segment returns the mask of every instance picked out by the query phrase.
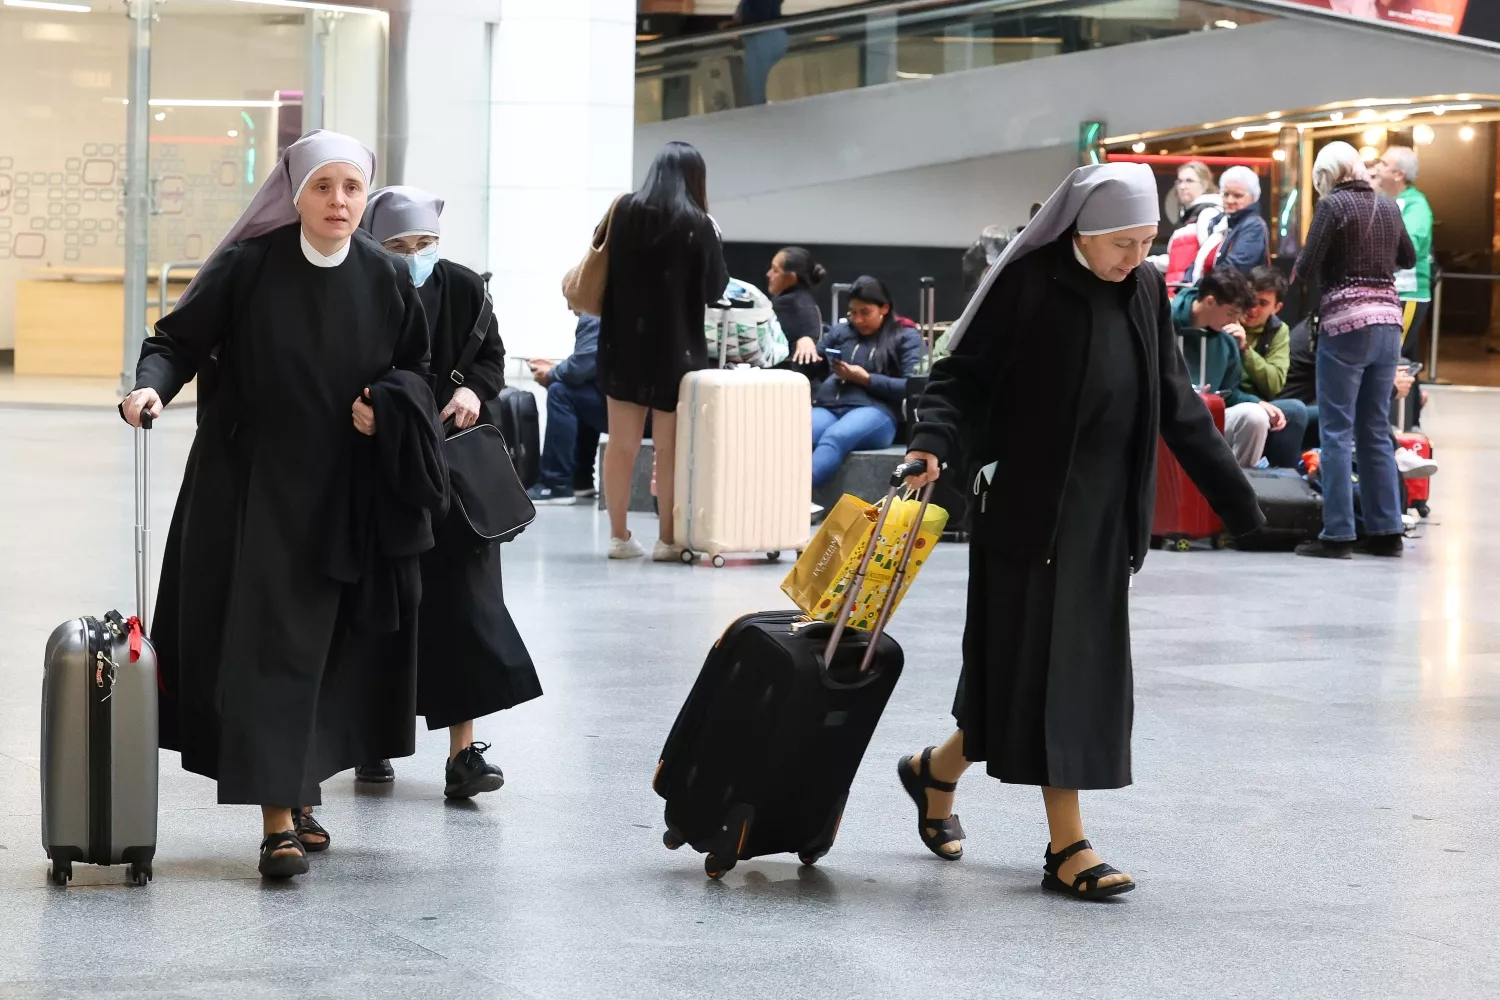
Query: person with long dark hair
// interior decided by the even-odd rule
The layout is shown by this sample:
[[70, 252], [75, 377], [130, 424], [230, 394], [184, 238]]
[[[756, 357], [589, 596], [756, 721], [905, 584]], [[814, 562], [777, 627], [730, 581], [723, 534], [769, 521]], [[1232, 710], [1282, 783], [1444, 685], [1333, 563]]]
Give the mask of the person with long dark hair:
[[[452, 522], [463, 515], [454, 507], [436, 537], [436, 546], [422, 556], [422, 599], [419, 616], [417, 709], [430, 729], [448, 728], [449, 752], [444, 771], [444, 795], [449, 798], [464, 798], [499, 789], [505, 781], [501, 768], [483, 757], [490, 744], [474, 742], [474, 720], [538, 697], [542, 692], [533, 662], [504, 600], [500, 545], [474, 546]], [[361, 226], [403, 261], [411, 275], [428, 321], [437, 405], [455, 433], [489, 420], [482, 404], [498, 396], [504, 385], [505, 349], [493, 309], [489, 313], [472, 360], [460, 369], [461, 356], [474, 335], [488, 295], [483, 277], [465, 266], [439, 256], [443, 199], [418, 188], [394, 185], [372, 193]], [[378, 783], [394, 781], [395, 772], [388, 758], [366, 762], [356, 769], [356, 780]]]
[[[1128, 592], [1150, 546], [1158, 434], [1235, 535], [1249, 533], [1264, 523], [1254, 493], [1197, 393], [1177, 343], [1163, 279], [1155, 266], [1141, 266], [1157, 233], [1160, 208], [1155, 176], [1145, 164], [1109, 163], [1075, 169], [995, 264], [949, 337], [954, 353], [935, 364], [907, 458], [927, 466], [912, 486], [949, 476], [980, 484], [981, 498], [974, 505], [962, 671], [953, 711], [957, 727], [941, 744], [900, 759], [898, 777], [918, 809], [917, 832], [924, 846], [946, 861], [961, 858], [965, 834], [952, 807], [957, 783], [972, 762], [984, 761], [989, 774], [1006, 783], [1040, 786], [1050, 832], [1042, 886], [1076, 899], [1098, 899], [1134, 889], [1132, 878], [1104, 863], [1085, 836], [1077, 791], [1130, 785], [1133, 696]], [[1021, 479], [1003, 458], [1023, 441], [1031, 458]]]
[[658, 477], [659, 535], [651, 557], [656, 561], [676, 561], [682, 553], [673, 536], [676, 409], [681, 378], [709, 366], [703, 328], [705, 307], [721, 300], [729, 280], [717, 227], [708, 213], [706, 166], [699, 152], [688, 143], [670, 142], [657, 154], [640, 188], [617, 201], [610, 228], [608, 274], [600, 325], [598, 364], [600, 385], [607, 399], [609, 438], [605, 454], [603, 478], [611, 530], [610, 559], [639, 558], [645, 552], [629, 531], [627, 517], [632, 472], [649, 413], [657, 466], [666, 473]]
[[882, 281], [873, 277], [861, 276], [852, 284], [847, 319], [836, 324], [818, 346], [818, 353], [829, 360], [831, 375], [814, 390], [812, 419], [814, 487], [823, 485], [834, 476], [851, 451], [889, 447], [894, 440], [901, 418], [901, 406], [906, 394], [907, 378], [915, 374], [922, 360], [923, 346], [918, 330], [897, 322], [890, 293]]

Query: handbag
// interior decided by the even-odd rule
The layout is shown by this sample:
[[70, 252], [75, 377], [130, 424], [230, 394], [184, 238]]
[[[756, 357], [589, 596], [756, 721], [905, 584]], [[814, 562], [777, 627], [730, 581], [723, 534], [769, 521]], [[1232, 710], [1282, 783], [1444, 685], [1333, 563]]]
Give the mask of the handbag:
[[[493, 424], [479, 423], [445, 438], [444, 451], [449, 471], [451, 506], [449, 520], [477, 548], [508, 541], [520, 534], [536, 517], [535, 508], [512, 463], [504, 437]], [[471, 364], [485, 338], [493, 312], [493, 302], [486, 291], [480, 315], [461, 354], [449, 376], [455, 387], [461, 387], [465, 380], [464, 370]]]
[[596, 227], [588, 248], [580, 262], [565, 273], [562, 283], [562, 292], [570, 308], [577, 313], [599, 316], [602, 312], [608, 276], [610, 230], [614, 214], [623, 195], [615, 199], [606, 215]]

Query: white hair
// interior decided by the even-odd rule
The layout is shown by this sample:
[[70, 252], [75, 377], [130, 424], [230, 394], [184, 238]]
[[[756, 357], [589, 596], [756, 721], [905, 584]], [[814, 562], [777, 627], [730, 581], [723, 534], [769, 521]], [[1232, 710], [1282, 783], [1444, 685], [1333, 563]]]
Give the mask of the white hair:
[[1325, 195], [1338, 184], [1355, 179], [1364, 179], [1367, 175], [1363, 159], [1353, 146], [1346, 142], [1336, 141], [1328, 144], [1317, 155], [1313, 168], [1313, 185], [1319, 195]]
[[1419, 162], [1415, 149], [1405, 146], [1394, 145], [1387, 148], [1386, 153], [1395, 169], [1403, 173], [1406, 184], [1415, 184], [1418, 176]]
[[1250, 168], [1242, 165], [1236, 165], [1228, 168], [1221, 174], [1218, 182], [1221, 193], [1226, 184], [1238, 184], [1244, 189], [1252, 202], [1259, 202], [1261, 195], [1261, 184], [1258, 174]]

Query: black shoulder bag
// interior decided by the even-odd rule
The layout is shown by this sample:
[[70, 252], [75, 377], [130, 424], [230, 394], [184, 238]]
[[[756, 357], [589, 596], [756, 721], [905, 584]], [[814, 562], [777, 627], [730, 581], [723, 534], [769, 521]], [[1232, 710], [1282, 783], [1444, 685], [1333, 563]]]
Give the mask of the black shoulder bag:
[[[503, 435], [493, 424], [479, 423], [445, 438], [444, 449], [449, 471], [452, 508], [450, 519], [477, 548], [511, 540], [523, 531], [535, 518], [535, 508], [513, 466]], [[486, 336], [493, 313], [492, 299], [486, 290], [480, 313], [462, 352], [449, 376], [456, 388], [464, 385], [466, 369], [473, 361]]]

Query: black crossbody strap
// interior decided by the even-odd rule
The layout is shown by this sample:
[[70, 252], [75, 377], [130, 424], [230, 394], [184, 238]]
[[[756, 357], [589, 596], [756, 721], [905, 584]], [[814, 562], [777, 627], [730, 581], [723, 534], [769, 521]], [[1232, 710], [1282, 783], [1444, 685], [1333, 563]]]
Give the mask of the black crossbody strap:
[[461, 386], [465, 383], [466, 371], [484, 342], [493, 313], [493, 302], [489, 293], [486, 289], [483, 294], [483, 301], [479, 315], [464, 348], [449, 375], [450, 380], [457, 386]]

